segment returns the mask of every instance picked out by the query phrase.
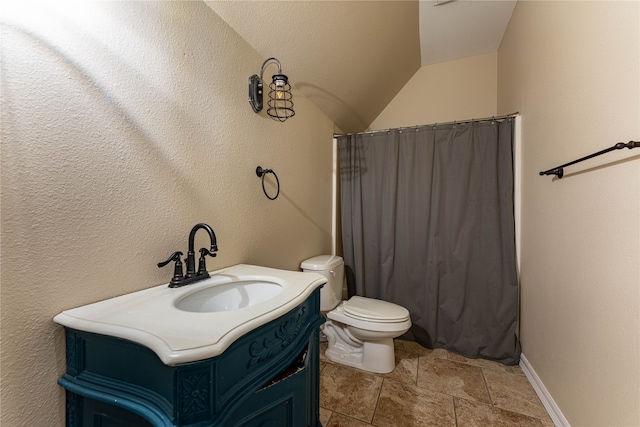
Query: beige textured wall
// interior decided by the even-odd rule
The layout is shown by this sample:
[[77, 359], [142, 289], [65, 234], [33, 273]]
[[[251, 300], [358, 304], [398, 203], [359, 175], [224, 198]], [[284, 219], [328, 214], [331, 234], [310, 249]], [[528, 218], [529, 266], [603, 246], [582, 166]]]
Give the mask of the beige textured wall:
[[[2, 240], [1, 303], [1, 425], [6, 426], [50, 427], [64, 425], [64, 391], [55, 383], [65, 368], [62, 328], [52, 323], [52, 317], [62, 310], [167, 282], [172, 274], [171, 268], [159, 269], [155, 265], [177, 250], [186, 251], [188, 233], [194, 224], [205, 221], [216, 230], [220, 254], [207, 262], [211, 270], [243, 262], [295, 270], [303, 258], [331, 251], [332, 123], [302, 96], [294, 93], [296, 116], [283, 124], [253, 113], [247, 102], [247, 80], [265, 60], [202, 2], [78, 2], [69, 8], [59, 1], [20, 10], [20, 2], [4, 5], [2, 31], [2, 161], [1, 236]], [[257, 164], [276, 170], [283, 188], [277, 201], [268, 201], [254, 172]], [[198, 236], [198, 246], [206, 246], [205, 236]]]
[[636, 426], [640, 425], [640, 155], [636, 150], [619, 150], [565, 169], [565, 177], [560, 180], [539, 176], [538, 172], [606, 148], [620, 141], [640, 140], [640, 3], [636, 1], [541, 2], [519, 1], [498, 54], [499, 114], [519, 110], [522, 114], [523, 162], [522, 187], [522, 296], [521, 335], [523, 352], [572, 426]]
[[368, 128], [374, 130], [393, 128], [486, 117], [496, 115], [497, 107], [497, 52], [485, 54], [421, 67]]

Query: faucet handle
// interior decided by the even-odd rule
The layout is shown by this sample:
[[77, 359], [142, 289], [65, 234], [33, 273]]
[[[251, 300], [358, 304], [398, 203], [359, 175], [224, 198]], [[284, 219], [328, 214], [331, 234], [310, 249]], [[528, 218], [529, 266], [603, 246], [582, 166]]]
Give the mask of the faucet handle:
[[165, 261], [157, 264], [158, 267], [161, 268], [165, 266], [170, 262], [173, 261], [182, 263], [181, 262], [180, 257], [184, 254], [178, 250], [177, 252], [175, 252]]
[[165, 266], [170, 262], [173, 261], [175, 262], [174, 271], [174, 275], [171, 281], [172, 284], [176, 283], [183, 279], [183, 271], [181, 257], [183, 253], [179, 251], [175, 252], [165, 261], [157, 264], [158, 267], [161, 268]]
[[205, 248], [200, 248], [202, 249], [199, 249], [200, 254], [199, 263], [197, 274], [198, 275], [202, 275], [207, 274], [208, 277], [208, 275], [205, 258], [208, 255], [212, 257], [216, 257], [216, 253], [209, 250]]
[[201, 255], [201, 259], [208, 255], [212, 257], [216, 257], [217, 255], [215, 252], [205, 248], [200, 248], [199, 251]]

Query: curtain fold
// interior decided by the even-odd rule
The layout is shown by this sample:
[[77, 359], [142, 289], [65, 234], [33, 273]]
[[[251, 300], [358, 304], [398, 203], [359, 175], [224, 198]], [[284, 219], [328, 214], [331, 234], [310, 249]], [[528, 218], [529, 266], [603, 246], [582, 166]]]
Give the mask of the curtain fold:
[[338, 137], [341, 189], [343, 249], [348, 278], [354, 282], [356, 294], [389, 301], [402, 305], [410, 310], [415, 340], [430, 348], [444, 348], [470, 358], [480, 357], [508, 364], [519, 363], [520, 347], [515, 333], [518, 303], [513, 196], [513, 117], [502, 120], [426, 126]]

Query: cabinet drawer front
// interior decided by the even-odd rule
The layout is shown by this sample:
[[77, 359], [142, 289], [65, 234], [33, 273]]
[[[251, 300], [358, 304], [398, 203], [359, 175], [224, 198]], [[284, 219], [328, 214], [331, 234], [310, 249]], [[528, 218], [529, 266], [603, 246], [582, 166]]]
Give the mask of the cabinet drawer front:
[[216, 367], [216, 388], [218, 392], [216, 406], [220, 408], [236, 395], [259, 389], [270, 380], [276, 376], [286, 367], [290, 365], [308, 344], [309, 336], [324, 322], [324, 318], [319, 314], [319, 293], [315, 292], [309, 299], [279, 319], [255, 330], [240, 339], [224, 352], [225, 357], [220, 359]]
[[302, 369], [280, 381], [266, 387], [257, 392], [254, 397], [235, 410], [229, 417], [224, 420], [222, 425], [231, 425], [241, 427], [298, 427], [307, 425], [306, 421], [307, 409], [307, 377], [308, 373], [306, 369]]

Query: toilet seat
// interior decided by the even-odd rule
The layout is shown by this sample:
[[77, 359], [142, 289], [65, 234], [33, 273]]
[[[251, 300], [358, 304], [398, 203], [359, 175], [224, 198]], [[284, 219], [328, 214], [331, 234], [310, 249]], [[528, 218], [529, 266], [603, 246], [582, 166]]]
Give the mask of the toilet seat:
[[342, 306], [346, 315], [353, 318], [372, 322], [394, 323], [406, 321], [410, 315], [407, 309], [401, 306], [385, 301], [358, 296], [354, 296], [347, 301], [343, 302]]
[[[409, 313], [406, 309], [395, 304], [374, 299], [354, 296], [348, 301], [344, 301], [337, 307], [327, 313], [327, 318], [349, 326], [371, 331], [382, 332], [407, 331], [411, 325]], [[382, 307], [381, 313], [371, 313], [372, 307]], [[360, 316], [356, 313], [361, 313], [372, 317]], [[385, 318], [385, 314], [391, 312], [389, 318]], [[399, 313], [404, 314], [403, 310], [406, 311], [406, 316], [400, 316]], [[355, 303], [351, 308], [352, 300], [356, 298]], [[347, 307], [351, 312], [350, 314], [346, 309]], [[385, 307], [386, 305], [394, 307]]]

